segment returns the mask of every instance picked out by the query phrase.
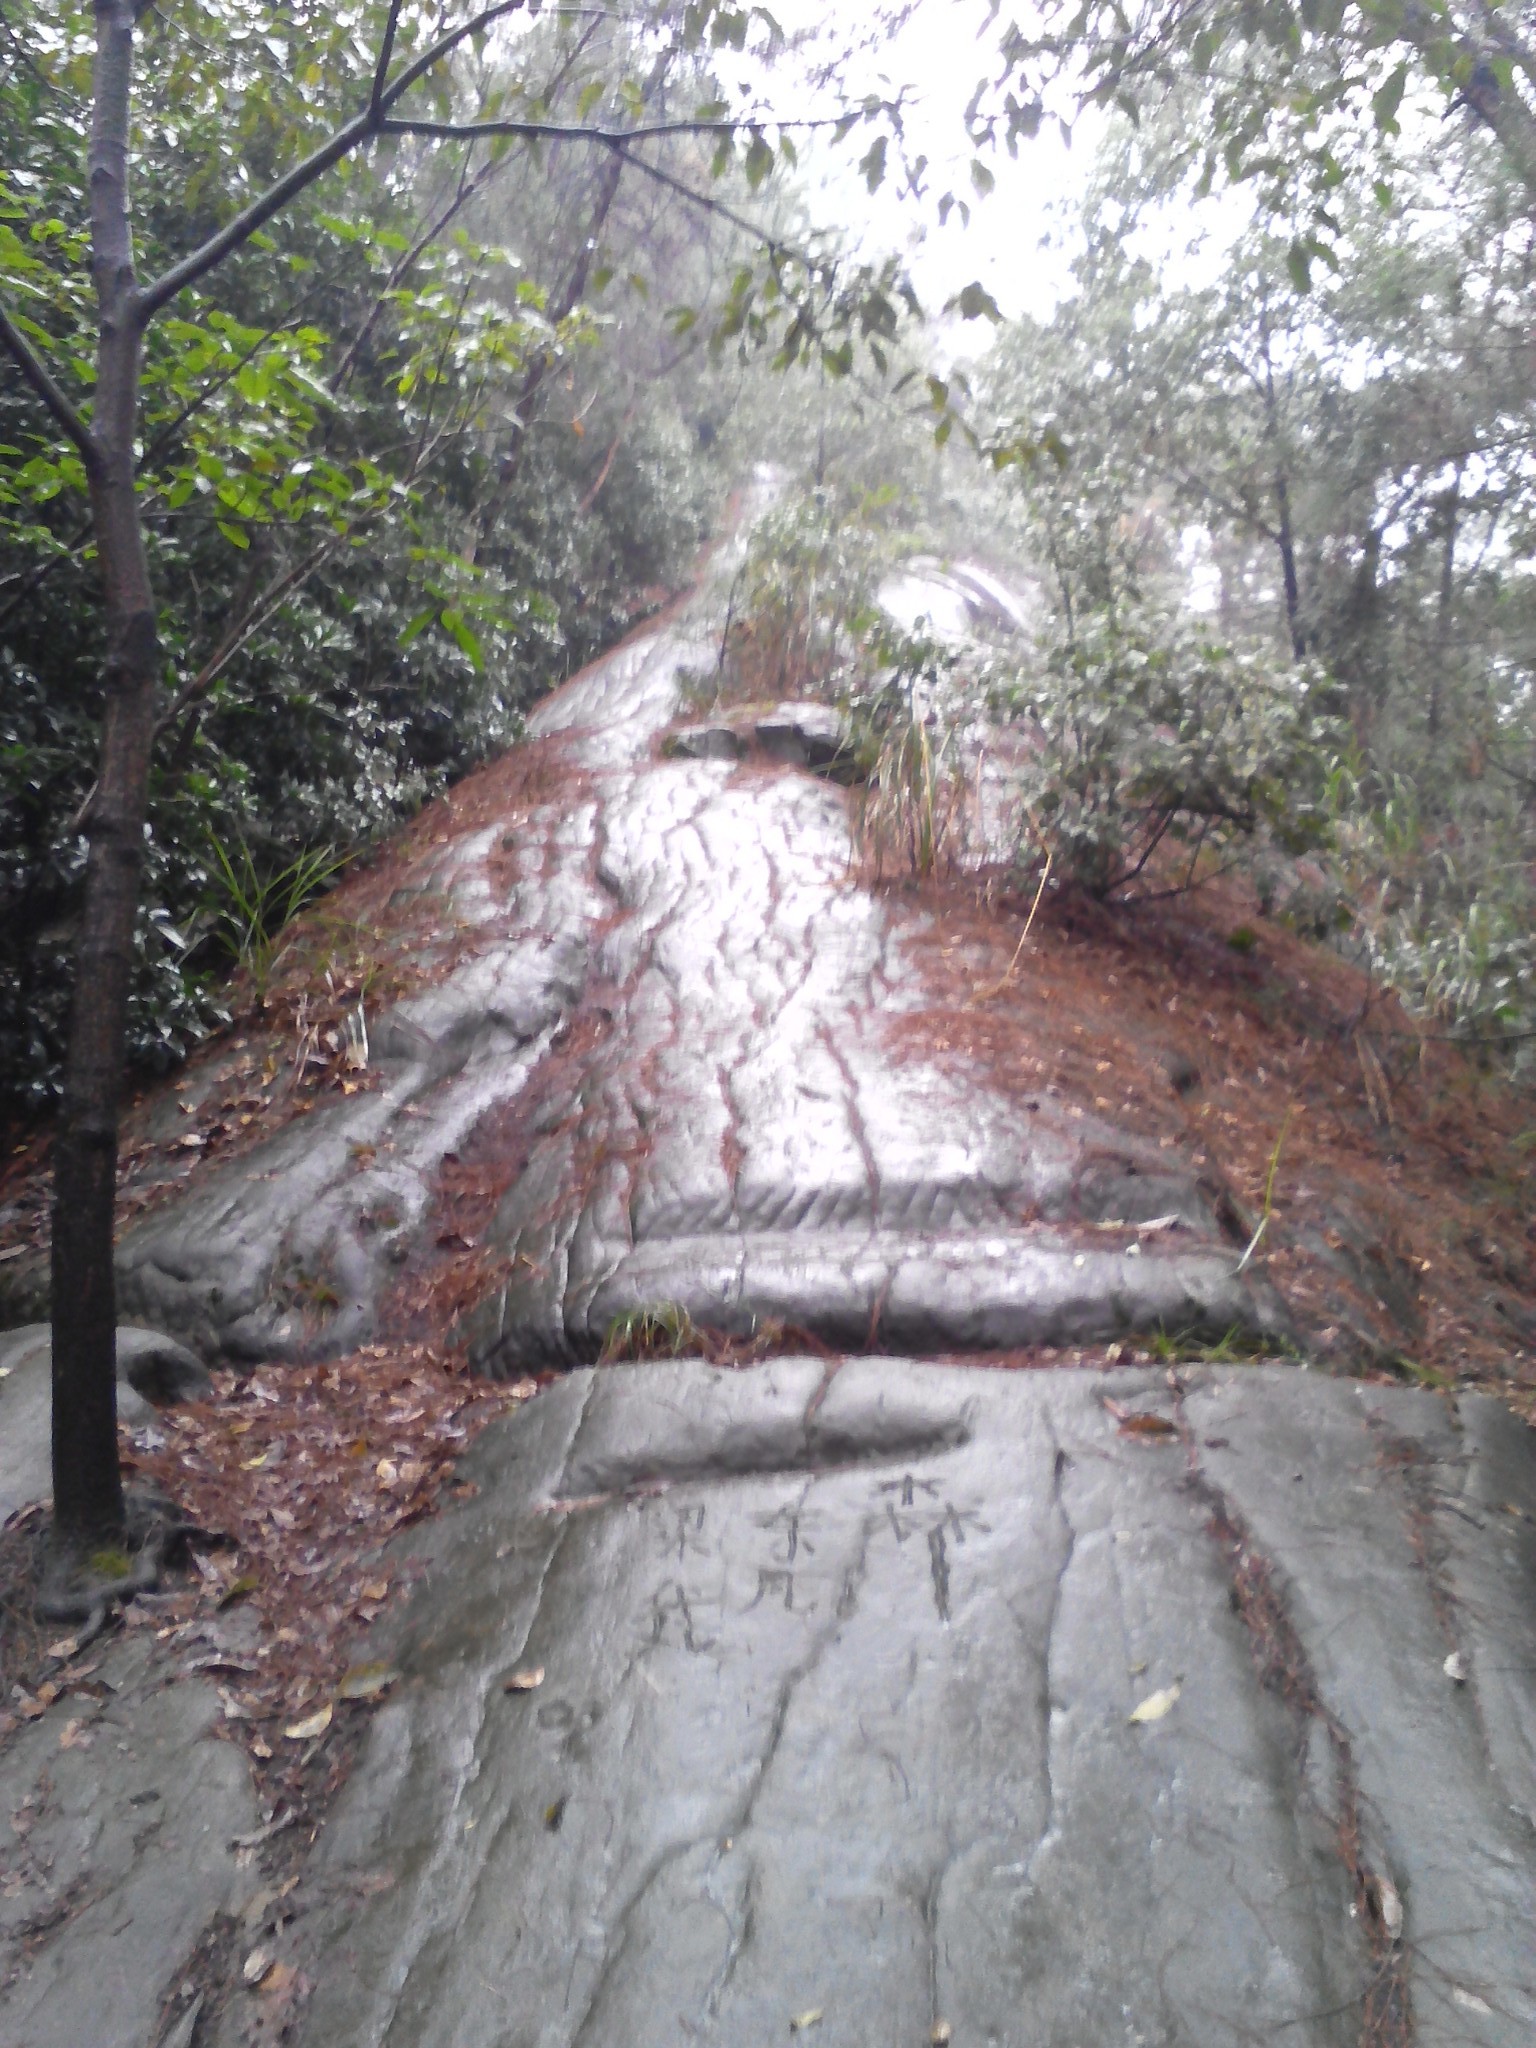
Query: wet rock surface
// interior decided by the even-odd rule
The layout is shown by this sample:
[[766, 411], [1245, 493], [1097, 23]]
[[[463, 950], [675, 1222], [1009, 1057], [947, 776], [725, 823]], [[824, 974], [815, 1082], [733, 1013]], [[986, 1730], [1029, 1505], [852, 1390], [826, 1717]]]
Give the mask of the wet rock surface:
[[[809, 2012], [828, 2048], [952, 2038], [955, 2043], [1526, 2043], [1536, 2020], [1536, 1486], [1523, 1426], [1481, 1397], [1458, 1404], [1273, 1369], [999, 1374], [878, 1359], [785, 1359], [737, 1373], [686, 1363], [577, 1372], [485, 1438], [472, 1458], [482, 1495], [415, 1539], [426, 1577], [386, 1650], [402, 1671], [308, 1872], [289, 1954], [317, 1987], [297, 2038], [327, 2045], [769, 2042]], [[238, 2006], [218, 2039], [240, 2040]]]
[[[122, 1351], [126, 1402], [204, 1392], [199, 1363], [305, 1360], [453, 1333], [487, 1374], [560, 1376], [479, 1438], [447, 1510], [389, 1546], [377, 1584], [416, 1590], [343, 1652], [378, 1682], [296, 1692], [257, 1758], [357, 1764], [337, 1806], [283, 1835], [280, 1877], [229, 1686], [279, 1648], [238, 1604], [150, 1649], [146, 1627], [51, 1658], [59, 1683], [0, 1742], [0, 2039], [27, 2047], [596, 2048], [808, 2038], [829, 2048], [1238, 2048], [1259, 2040], [1331, 2048], [1511, 2048], [1536, 2032], [1536, 1468], [1526, 1427], [1486, 1396], [1414, 1393], [1289, 1366], [1147, 1365], [1163, 1337], [1381, 1354], [1418, 1338], [1431, 1259], [1314, 1154], [1293, 1172], [1262, 1261], [1242, 1261], [1257, 1220], [1219, 1168], [1221, 1020], [1195, 1040], [1175, 1013], [1214, 1000], [1194, 971], [1132, 1010], [1130, 962], [1105, 951], [1092, 972], [1165, 1105], [1134, 1094], [1102, 1017], [1057, 1003], [1042, 954], [1027, 993], [984, 946], [966, 955], [929, 906], [868, 887], [854, 849], [836, 716], [796, 704], [686, 719], [682, 678], [715, 662], [720, 607], [709, 588], [544, 705], [511, 808], [500, 763], [425, 819], [387, 904], [420, 938], [418, 985], [366, 1016], [367, 1055], [312, 1094], [210, 1064], [141, 1112], [119, 1261], [123, 1308], [153, 1324]], [[47, 1349], [26, 1329], [0, 1343], [0, 1519], [46, 1490]], [[689, 1336], [785, 1353], [732, 1371], [696, 1360], [590, 1367], [625, 1330]], [[411, 1450], [324, 1416], [362, 1513]], [[1141, 1365], [1008, 1371], [954, 1364], [963, 1353], [1047, 1354], [1142, 1337]], [[185, 1464], [222, 1445], [235, 1485], [273, 1449], [218, 1394]], [[205, 1157], [204, 1100], [250, 1128]], [[956, 580], [955, 630], [1001, 597]], [[326, 1627], [319, 1554], [295, 1566]]]
[[562, 746], [563, 787], [527, 821], [509, 883], [498, 878], [495, 827], [443, 847], [435, 884], [475, 938], [436, 986], [391, 1008], [370, 1027], [378, 1087], [320, 1109], [228, 1163], [210, 1166], [123, 1236], [119, 1263], [124, 1306], [188, 1336], [206, 1355], [248, 1360], [344, 1350], [374, 1335], [395, 1274], [438, 1232], [432, 1198], [443, 1165], [492, 1118], [508, 1118], [507, 1196], [488, 1232], [481, 1300], [466, 1325], [476, 1358], [494, 1373], [595, 1358], [615, 1320], [658, 1307], [734, 1334], [786, 1321], [840, 1346], [954, 1350], [1094, 1342], [1148, 1329], [1275, 1342], [1288, 1326], [1277, 1296], [1236, 1269], [1241, 1244], [1215, 1188], [1193, 1164], [1053, 1094], [1000, 1093], [966, 1070], [892, 1053], [890, 1031], [924, 996], [886, 902], [857, 879], [845, 795], [819, 776], [844, 744], [835, 713], [795, 705], [751, 719], [763, 761], [660, 756], [659, 742], [679, 708], [680, 677], [710, 660], [708, 592], [689, 618], [637, 640], [569, 685], [535, 716], [535, 736]]
[[[19, 1508], [50, 1494], [51, 1378], [51, 1330], [45, 1323], [0, 1332], [0, 1526]], [[207, 1397], [213, 1387], [207, 1370], [188, 1348], [161, 1332], [123, 1324], [117, 1331], [118, 1419], [132, 1425], [148, 1420], [156, 1407]]]
[[0, 1759], [0, 2039], [20, 2048], [150, 2048], [169, 2036], [182, 2001], [178, 1989], [209, 1933], [243, 1910], [260, 1883], [253, 1852], [238, 1839], [258, 1830], [259, 1816], [244, 1754], [217, 1734], [223, 1713], [214, 1685], [185, 1677], [169, 1684], [144, 1630], [95, 1657], [84, 1655], [72, 1667], [81, 1674], [51, 1709], [13, 1736]]

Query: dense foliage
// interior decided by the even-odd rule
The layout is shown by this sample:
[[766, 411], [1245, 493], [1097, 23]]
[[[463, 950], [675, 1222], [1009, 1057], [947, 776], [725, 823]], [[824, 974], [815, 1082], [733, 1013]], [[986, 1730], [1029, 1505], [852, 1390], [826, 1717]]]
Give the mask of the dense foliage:
[[[1022, 473], [1021, 495], [1066, 639], [1122, 587], [1186, 617], [1187, 629], [1266, 649], [1309, 695], [1341, 723], [1328, 792], [1334, 922], [1347, 943], [1428, 1013], [1517, 1053], [1536, 1018], [1532, 705], [1536, 632], [1529, 564], [1536, 514], [1530, 461], [1536, 422], [1527, 358], [1536, 247], [1522, 185], [1489, 137], [1453, 128], [1379, 154], [1380, 190], [1347, 189], [1336, 200], [1337, 269], [1297, 276], [1289, 236], [1264, 214], [1227, 246], [1211, 242], [1172, 277], [1149, 254], [1193, 218], [1182, 122], [1172, 116], [1106, 150], [1083, 220], [1077, 290], [1048, 325], [1024, 324], [1001, 340], [987, 369], [988, 401], [1000, 423], [1049, 413], [1069, 457]], [[1311, 886], [1292, 892], [1310, 920], [1322, 909]]]
[[[719, 497], [715, 474], [695, 459], [696, 416], [682, 375], [645, 375], [667, 335], [661, 309], [696, 286], [712, 255], [707, 232], [683, 226], [631, 262], [622, 305], [608, 312], [588, 239], [611, 272], [610, 243], [643, 229], [581, 151], [553, 164], [499, 141], [446, 165], [408, 144], [340, 168], [153, 330], [145, 364], [141, 499], [168, 667], [151, 805], [131, 1052], [137, 1063], [171, 1060], [217, 1011], [232, 862], [271, 876], [308, 848], [355, 845], [515, 733], [527, 704], [606, 643], [683, 571]], [[0, 378], [0, 1093], [11, 1108], [46, 1099], [58, 1070], [101, 702], [102, 624], [81, 467], [13, 371]], [[213, 4], [162, 30], [137, 103], [138, 246], [143, 268], [174, 261], [337, 115], [329, 58], [361, 29], [346, 10], [286, 10], [283, 29]], [[13, 7], [0, 28], [0, 271], [28, 335], [88, 392], [92, 317], [81, 184], [90, 19]], [[524, 103], [561, 109], [635, 54], [589, 32], [579, 50], [559, 25], [530, 33], [517, 54]], [[642, 387], [615, 405], [625, 375]]]

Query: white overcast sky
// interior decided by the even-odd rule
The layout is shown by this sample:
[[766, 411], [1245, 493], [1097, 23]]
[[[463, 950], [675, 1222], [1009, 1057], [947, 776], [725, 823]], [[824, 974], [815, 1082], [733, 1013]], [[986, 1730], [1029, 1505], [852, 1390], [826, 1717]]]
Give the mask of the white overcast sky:
[[[1071, 266], [1078, 243], [1076, 220], [1096, 147], [1105, 134], [1105, 119], [1094, 112], [1079, 119], [1070, 145], [1052, 120], [1011, 159], [1002, 149], [982, 155], [997, 182], [986, 198], [974, 193], [963, 113], [979, 81], [994, 65], [998, 23], [987, 24], [988, 0], [920, 0], [911, 18], [885, 48], [861, 54], [841, 80], [843, 102], [869, 93], [904, 98], [908, 151], [929, 158], [926, 201], [915, 200], [894, 175], [872, 196], [856, 168], [871, 133], [858, 128], [843, 142], [797, 139], [803, 180], [816, 218], [851, 231], [866, 255], [900, 254], [930, 315], [974, 279], [986, 286], [1005, 316], [1047, 318], [1072, 287]], [[1240, 228], [1247, 204], [1229, 195], [1202, 207], [1198, 223], [1188, 213], [1164, 218], [1156, 232], [1142, 230], [1143, 252], [1184, 283], [1202, 283], [1216, 272], [1222, 248]], [[817, 31], [828, 45], [868, 20], [853, 0], [775, 0], [774, 16], [788, 32]], [[767, 78], [749, 62], [739, 67], [735, 82], [766, 108], [816, 111], [792, 83], [793, 65], [776, 64]], [[939, 353], [961, 357], [983, 351], [992, 335], [988, 323], [946, 322]], [[972, 202], [968, 224], [955, 209], [942, 227], [936, 216], [937, 200], [948, 189]], [[1207, 244], [1197, 256], [1189, 248], [1197, 226], [1206, 230]], [[729, 79], [732, 61], [717, 52], [718, 69]]]
[[[860, 129], [839, 146], [828, 142], [801, 148], [802, 165], [820, 217], [856, 229], [867, 253], [901, 253], [931, 311], [975, 278], [990, 290], [1005, 314], [1047, 315], [1069, 285], [1070, 248], [1062, 243], [1063, 212], [1080, 196], [1093, 145], [1086, 127], [1068, 149], [1054, 124], [1021, 149], [1015, 161], [999, 150], [984, 159], [996, 178], [996, 189], [983, 200], [973, 192], [963, 116], [978, 80], [990, 67], [998, 27], [985, 34], [987, 0], [921, 0], [912, 18], [885, 51], [865, 57], [843, 82], [848, 94], [905, 92], [908, 150], [929, 157], [927, 204], [916, 203], [893, 176], [871, 197], [855, 167], [868, 142]], [[838, 12], [812, 0], [783, 0], [773, 11], [788, 30], [820, 24], [835, 37]], [[955, 211], [940, 228], [933, 207], [946, 189], [973, 203], [968, 226]]]

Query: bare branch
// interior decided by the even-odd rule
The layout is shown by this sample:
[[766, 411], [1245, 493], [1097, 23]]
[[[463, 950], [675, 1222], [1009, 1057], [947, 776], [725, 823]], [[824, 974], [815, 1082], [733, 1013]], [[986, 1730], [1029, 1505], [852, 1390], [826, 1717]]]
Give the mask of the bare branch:
[[[625, 160], [658, 184], [682, 197], [701, 210], [726, 220], [774, 254], [787, 257], [813, 274], [821, 268], [815, 259], [803, 251], [772, 236], [759, 223], [755, 223], [712, 196], [701, 192], [640, 156], [630, 154], [621, 140], [608, 142]], [[593, 136], [600, 131], [587, 130]]]
[[378, 56], [370, 102], [370, 114], [375, 124], [381, 119], [383, 110], [383, 96], [397, 31], [401, 0], [392, 0]]
[[369, 105], [193, 252], [134, 295], [134, 314], [141, 328], [181, 291], [196, 282], [229, 256], [304, 190], [360, 144], [384, 130], [386, 112], [421, 77], [467, 39], [524, 5], [524, 0], [497, 0], [442, 36], [405, 69], [390, 87], [375, 91]]
[[183, 714], [185, 710], [205, 696], [214, 681], [281, 605], [343, 542], [345, 536], [330, 535], [307, 555], [276, 579], [229, 631], [202, 669], [181, 689], [155, 722], [156, 739]]
[[180, 292], [206, 275], [285, 207], [294, 198], [375, 131], [371, 109], [355, 117], [196, 250], [137, 293], [133, 305], [141, 329]]
[[99, 447], [89, 428], [16, 324], [4, 305], [0, 302], [0, 337], [29, 385], [56, 422], [78, 449], [89, 469], [94, 469], [100, 461]]
[[454, 197], [421, 232], [415, 241], [397, 260], [362, 324], [347, 347], [337, 368], [329, 380], [329, 387], [334, 396], [343, 392], [391, 294], [426, 250], [456, 216], [504, 166], [489, 163], [471, 178], [468, 174], [471, 153], [466, 153], [464, 168]]
[[837, 125], [837, 116], [767, 124], [745, 118], [681, 119], [618, 129], [604, 128], [576, 123], [569, 124], [509, 119], [461, 122], [389, 117], [380, 124], [380, 133], [469, 140], [487, 137], [511, 137], [530, 140], [585, 141], [619, 149], [632, 142], [677, 135], [730, 135], [769, 124], [776, 129], [806, 130]]
[[458, 28], [448, 31], [409, 65], [381, 96], [381, 111], [387, 111], [422, 77], [426, 75], [445, 55], [498, 20], [518, 10], [525, 4], [525, 0], [494, 0], [494, 4], [485, 7]]

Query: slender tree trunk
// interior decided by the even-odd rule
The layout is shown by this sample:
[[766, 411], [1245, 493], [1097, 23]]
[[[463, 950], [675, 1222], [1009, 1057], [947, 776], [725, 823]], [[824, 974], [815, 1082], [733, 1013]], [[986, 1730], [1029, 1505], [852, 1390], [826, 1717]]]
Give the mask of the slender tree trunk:
[[141, 342], [127, 184], [134, 27], [133, 0], [96, 0], [97, 52], [89, 160], [93, 269], [100, 321], [89, 485], [107, 621], [104, 719], [97, 789], [88, 811], [89, 852], [55, 1160], [52, 1232], [52, 1441], [56, 1544], [79, 1547], [120, 1533], [125, 1517], [116, 1438], [114, 1219], [119, 1104], [159, 667], [156, 617], [135, 491], [134, 454]]
[[[513, 409], [512, 437], [501, 462], [491, 495], [484, 508], [473, 558], [478, 563], [513, 493], [539, 392], [555, 358], [542, 352], [531, 361]], [[618, 189], [624, 165], [623, 155], [615, 149], [600, 169], [594, 206], [574, 264], [560, 293], [546, 308], [546, 315], [553, 324], [569, 317], [586, 288], [593, 257]]]
[[1427, 722], [1429, 739], [1438, 741], [1443, 717], [1443, 677], [1450, 644], [1451, 617], [1454, 599], [1455, 558], [1458, 540], [1463, 468], [1458, 465], [1454, 482], [1445, 502], [1442, 560]]
[[1274, 480], [1277, 515], [1277, 545], [1280, 554], [1286, 618], [1293, 658], [1300, 662], [1305, 656], [1306, 644], [1300, 618], [1300, 598], [1290, 506], [1288, 482], [1283, 472], [1277, 471]]
[[1273, 483], [1276, 508], [1276, 544], [1280, 557], [1287, 628], [1294, 660], [1301, 661], [1307, 651], [1301, 620], [1301, 606], [1288, 477], [1279, 457], [1280, 443], [1279, 413], [1274, 378], [1267, 302], [1261, 306], [1260, 329], [1265, 381], [1265, 435], [1276, 455]]

